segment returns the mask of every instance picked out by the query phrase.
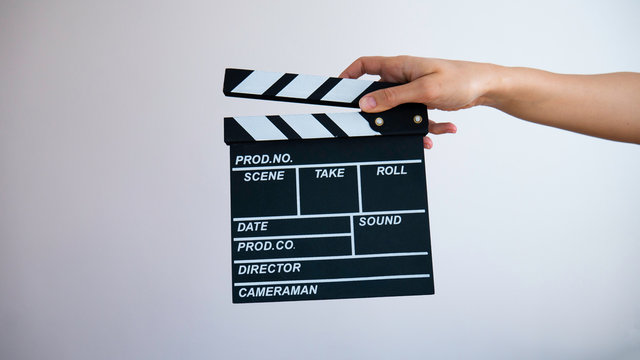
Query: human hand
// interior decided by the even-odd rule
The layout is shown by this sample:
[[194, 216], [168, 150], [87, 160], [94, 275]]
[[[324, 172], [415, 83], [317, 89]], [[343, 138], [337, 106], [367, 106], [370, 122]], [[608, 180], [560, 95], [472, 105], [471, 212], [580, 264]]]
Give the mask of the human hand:
[[[403, 103], [423, 103], [430, 109], [436, 109], [450, 111], [463, 109], [488, 102], [485, 96], [491, 80], [491, 64], [413, 57], [408, 56], [386, 57], [360, 57], [343, 71], [340, 77], [347, 78], [358, 78], [364, 74], [379, 75], [382, 81], [404, 84], [372, 92], [363, 97], [359, 103], [361, 109], [366, 112], [382, 112]], [[429, 120], [429, 133], [434, 134], [456, 133], [457, 129], [453, 123], [437, 123]], [[430, 149], [433, 145], [432, 141], [427, 135], [423, 141], [425, 148]]]

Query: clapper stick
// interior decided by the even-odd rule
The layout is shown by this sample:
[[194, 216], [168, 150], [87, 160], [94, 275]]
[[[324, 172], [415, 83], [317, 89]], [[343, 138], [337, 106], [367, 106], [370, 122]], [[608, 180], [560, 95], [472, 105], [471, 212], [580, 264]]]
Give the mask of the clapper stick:
[[[307, 300], [434, 294], [424, 160], [422, 137], [427, 133], [428, 121], [426, 105], [405, 104], [381, 113], [372, 114], [357, 112], [225, 117], [224, 138], [230, 149], [232, 261], [233, 303]], [[397, 84], [360, 80], [236, 69], [226, 69], [223, 91], [228, 96], [357, 108], [359, 99], [367, 93]]]

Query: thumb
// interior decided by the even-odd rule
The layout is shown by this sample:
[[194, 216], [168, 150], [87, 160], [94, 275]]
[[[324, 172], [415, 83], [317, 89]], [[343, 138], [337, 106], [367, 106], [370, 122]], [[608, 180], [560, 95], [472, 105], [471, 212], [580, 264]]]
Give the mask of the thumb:
[[359, 102], [359, 105], [362, 110], [366, 112], [381, 112], [389, 109], [404, 103], [419, 102], [421, 93], [419, 84], [415, 81], [409, 83], [378, 90], [370, 93], [361, 98]]

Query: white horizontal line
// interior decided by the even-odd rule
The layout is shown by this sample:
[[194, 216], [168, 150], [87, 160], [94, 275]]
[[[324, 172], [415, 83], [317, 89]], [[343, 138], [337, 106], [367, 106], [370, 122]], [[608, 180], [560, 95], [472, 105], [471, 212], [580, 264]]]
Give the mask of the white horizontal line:
[[251, 286], [264, 285], [297, 284], [302, 284], [342, 282], [368, 281], [379, 280], [407, 279], [416, 278], [430, 278], [430, 274], [414, 274], [410, 275], [403, 275], [381, 276], [366, 277], [346, 278], [324, 279], [293, 280], [289, 281], [278, 281], [256, 282], [250, 282], [234, 283], [234, 286]]
[[272, 236], [245, 237], [237, 237], [232, 240], [236, 241], [240, 241], [261, 240], [268, 240], [289, 239], [312, 238], [337, 237], [348, 237], [352, 234], [348, 233], [334, 233], [332, 234], [314, 234], [294, 235]]
[[408, 159], [406, 160], [397, 160], [381, 161], [359, 162], [330, 163], [316, 164], [285, 165], [268, 166], [252, 167], [233, 167], [231, 171], [243, 171], [266, 170], [288, 169], [301, 168], [335, 167], [355, 166], [359, 165], [363, 166], [370, 165], [381, 165], [398, 164], [417, 163], [421, 163], [423, 159]]
[[428, 252], [406, 252], [402, 253], [384, 253], [374, 254], [352, 255], [326, 256], [307, 257], [289, 258], [258, 259], [244, 260], [235, 260], [234, 263], [235, 264], [260, 263], [294, 261], [305, 261], [328, 260], [354, 259], [367, 258], [392, 257], [415, 256], [423, 256], [428, 255]]
[[402, 214], [421, 213], [425, 213], [425, 209], [418, 209], [414, 210], [399, 210], [383, 211], [361, 212], [340, 213], [326, 214], [316, 214], [294, 215], [273, 216], [257, 217], [251, 217], [233, 218], [233, 221], [243, 221], [266, 220], [278, 220], [291, 219], [314, 218], [328, 218], [335, 217], [358, 216], [383, 215]]

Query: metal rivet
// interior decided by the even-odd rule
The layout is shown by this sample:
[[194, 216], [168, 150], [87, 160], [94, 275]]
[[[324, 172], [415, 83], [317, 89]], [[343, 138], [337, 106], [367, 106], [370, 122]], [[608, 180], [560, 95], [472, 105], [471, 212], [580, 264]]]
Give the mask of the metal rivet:
[[415, 115], [413, 118], [414, 123], [419, 124], [421, 123], [423, 119], [422, 116], [418, 115]]
[[384, 124], [384, 120], [380, 117], [377, 117], [375, 120], [375, 124], [378, 126], [382, 126]]

